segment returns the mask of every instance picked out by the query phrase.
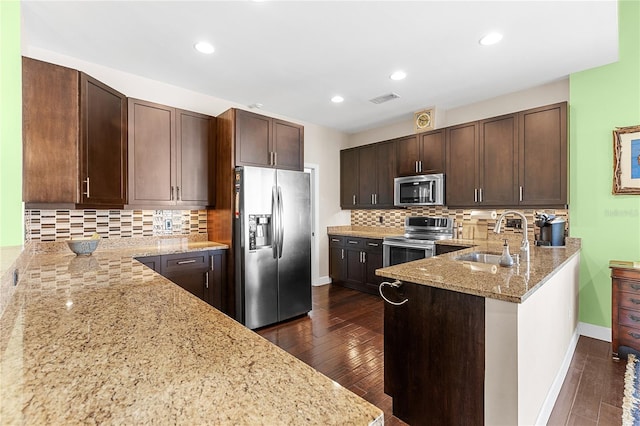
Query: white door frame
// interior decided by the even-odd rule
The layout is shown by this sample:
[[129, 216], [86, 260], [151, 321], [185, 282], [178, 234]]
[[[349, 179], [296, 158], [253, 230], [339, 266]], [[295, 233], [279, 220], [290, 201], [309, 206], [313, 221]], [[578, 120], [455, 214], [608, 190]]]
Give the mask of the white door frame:
[[319, 251], [318, 228], [319, 206], [319, 165], [314, 163], [305, 163], [304, 167], [304, 171], [310, 174], [310, 179], [311, 217], [312, 231], [311, 238], [311, 281], [314, 286], [325, 284], [320, 282], [319, 271], [319, 260], [318, 255]]

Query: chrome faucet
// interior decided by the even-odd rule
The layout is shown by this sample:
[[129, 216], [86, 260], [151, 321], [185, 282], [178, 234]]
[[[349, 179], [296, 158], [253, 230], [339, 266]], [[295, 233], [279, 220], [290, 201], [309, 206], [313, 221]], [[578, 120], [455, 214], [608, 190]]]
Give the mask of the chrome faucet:
[[501, 223], [504, 217], [509, 214], [513, 214], [517, 215], [521, 217], [523, 222], [523, 237], [520, 248], [521, 255], [525, 260], [528, 264], [530, 259], [529, 254], [530, 251], [529, 242], [527, 238], [527, 220], [524, 214], [520, 212], [513, 210], [508, 210], [501, 214], [497, 220], [496, 224], [494, 228], [494, 233], [499, 234], [501, 230]]

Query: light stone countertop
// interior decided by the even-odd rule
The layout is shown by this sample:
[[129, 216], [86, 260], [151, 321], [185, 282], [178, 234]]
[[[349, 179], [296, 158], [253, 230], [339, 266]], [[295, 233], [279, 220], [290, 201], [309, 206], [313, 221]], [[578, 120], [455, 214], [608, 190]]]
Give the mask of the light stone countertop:
[[[425, 285], [509, 302], [522, 303], [560, 269], [572, 258], [580, 253], [581, 240], [574, 238], [567, 238], [565, 247], [538, 247], [530, 245], [530, 263], [521, 262], [519, 266], [508, 268], [480, 263], [454, 260], [460, 255], [475, 251], [481, 251], [502, 254], [502, 243], [494, 240], [454, 240], [438, 241], [437, 244], [466, 245], [473, 244], [473, 247], [429, 258], [383, 268], [376, 270], [376, 275], [395, 280]], [[511, 255], [519, 253], [519, 245], [511, 244], [510, 249]]]
[[21, 278], [0, 320], [0, 369], [2, 388], [0, 415], [3, 424], [67, 424], [90, 423], [115, 424], [221, 424], [225, 425], [284, 424], [383, 424], [382, 411], [135, 260], [131, 256], [146, 256], [227, 247], [214, 242], [186, 242], [182, 248], [159, 244], [138, 247], [100, 248], [90, 257], [77, 257], [69, 251], [38, 249], [22, 254], [30, 257], [21, 274]]
[[382, 239], [385, 237], [395, 235], [404, 235], [404, 228], [379, 227], [369, 226], [352, 226], [349, 225], [345, 226], [333, 226], [327, 227], [327, 235], [337, 235], [350, 237], [354, 237], [378, 239]]

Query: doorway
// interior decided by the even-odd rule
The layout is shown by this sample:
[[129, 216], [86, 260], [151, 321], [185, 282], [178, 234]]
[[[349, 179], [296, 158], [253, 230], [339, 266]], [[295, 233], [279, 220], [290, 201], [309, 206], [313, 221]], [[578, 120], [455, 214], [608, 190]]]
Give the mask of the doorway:
[[310, 174], [310, 194], [311, 228], [311, 282], [313, 286], [322, 285], [319, 278], [319, 261], [318, 254], [319, 250], [318, 231], [318, 226], [319, 204], [318, 200], [319, 194], [319, 164], [305, 163], [304, 172]]

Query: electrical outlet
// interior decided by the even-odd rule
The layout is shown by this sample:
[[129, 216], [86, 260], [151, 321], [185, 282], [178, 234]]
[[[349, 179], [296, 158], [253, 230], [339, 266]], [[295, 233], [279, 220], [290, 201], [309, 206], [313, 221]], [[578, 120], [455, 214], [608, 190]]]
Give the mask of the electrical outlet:
[[518, 229], [522, 229], [522, 219], [507, 219], [506, 222], [506, 227]]
[[169, 231], [172, 230], [172, 220], [170, 219], [165, 219], [165, 230]]

